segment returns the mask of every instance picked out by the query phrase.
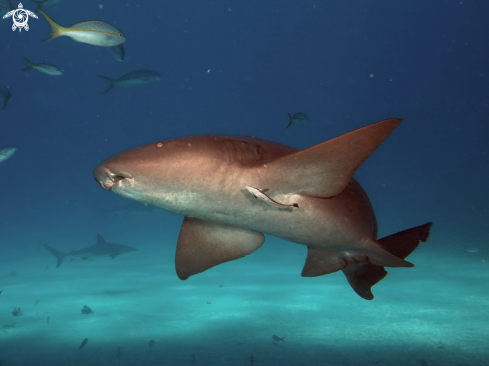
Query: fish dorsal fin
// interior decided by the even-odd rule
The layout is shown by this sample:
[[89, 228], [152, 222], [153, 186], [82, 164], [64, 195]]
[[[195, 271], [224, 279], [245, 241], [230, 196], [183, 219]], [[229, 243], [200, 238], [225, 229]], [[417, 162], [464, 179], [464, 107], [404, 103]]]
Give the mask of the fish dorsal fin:
[[107, 243], [104, 239], [100, 234], [97, 234], [97, 240], [96, 245], [106, 245]]
[[193, 275], [203, 272], [212, 267], [222, 263], [241, 258], [253, 252], [261, 246], [265, 239], [263, 233], [258, 232], [220, 223], [213, 222], [195, 218], [185, 217], [179, 235], [175, 261], [176, 271], [179, 278], [184, 280]]
[[350, 181], [358, 167], [362, 164], [394, 129], [401, 123], [402, 119], [388, 119], [353, 131], [311, 147], [282, 157], [262, 165], [260, 169], [260, 175], [264, 178], [260, 185], [272, 187], [276, 190], [287, 194], [292, 193], [324, 198], [336, 195], [342, 191]]

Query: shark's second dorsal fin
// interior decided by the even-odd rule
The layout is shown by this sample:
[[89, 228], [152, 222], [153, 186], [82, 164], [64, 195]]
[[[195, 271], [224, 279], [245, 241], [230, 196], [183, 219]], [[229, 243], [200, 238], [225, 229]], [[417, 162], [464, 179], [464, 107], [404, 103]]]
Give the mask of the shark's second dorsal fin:
[[284, 156], [260, 166], [260, 175], [263, 179], [260, 184], [285, 194], [291, 193], [324, 198], [334, 196], [340, 193], [351, 180], [356, 170], [373, 152], [394, 129], [401, 123], [401, 119], [394, 118], [386, 120], [355, 130], [306, 149]]
[[97, 234], [97, 240], [95, 245], [103, 245], [108, 243], [104, 240], [104, 238], [99, 234]]
[[203, 220], [195, 218], [185, 217], [179, 235], [176, 253], [175, 264], [178, 277], [182, 280], [222, 263], [241, 258], [253, 252], [261, 246], [265, 239], [263, 233], [241, 228], [235, 226]]

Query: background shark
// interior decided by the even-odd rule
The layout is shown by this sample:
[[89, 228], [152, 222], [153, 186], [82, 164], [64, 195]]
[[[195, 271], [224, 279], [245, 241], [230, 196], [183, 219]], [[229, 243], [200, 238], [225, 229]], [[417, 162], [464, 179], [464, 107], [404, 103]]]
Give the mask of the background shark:
[[77, 258], [85, 260], [97, 257], [103, 257], [107, 256], [113, 259], [120, 255], [132, 252], [138, 250], [132, 247], [120, 244], [115, 244], [106, 242], [100, 234], [97, 234], [97, 240], [96, 244], [82, 249], [71, 251], [68, 253], [63, 253], [47, 245], [44, 245], [49, 252], [50, 252], [58, 259], [56, 267], [57, 269], [60, 266], [65, 258], [71, 258], [72, 260]]
[[[94, 176], [103, 188], [130, 199], [163, 208], [185, 217], [179, 236], [175, 262], [177, 274], [182, 280], [222, 263], [244, 257], [259, 248], [265, 240], [264, 232], [308, 247], [308, 254], [301, 276], [314, 277], [342, 270], [356, 293], [368, 301], [374, 298], [370, 288], [388, 274], [383, 267], [413, 267], [411, 263], [404, 260], [418, 245], [420, 241], [426, 241], [431, 227], [429, 223], [377, 240], [377, 224], [374, 212], [366, 193], [353, 177], [356, 170], [395, 128], [401, 123], [401, 119], [388, 119], [353, 131], [301, 151], [287, 146], [255, 138], [215, 135], [202, 135], [165, 141], [136, 148], [117, 155], [100, 164], [94, 171]], [[268, 199], [257, 199], [250, 186]]]

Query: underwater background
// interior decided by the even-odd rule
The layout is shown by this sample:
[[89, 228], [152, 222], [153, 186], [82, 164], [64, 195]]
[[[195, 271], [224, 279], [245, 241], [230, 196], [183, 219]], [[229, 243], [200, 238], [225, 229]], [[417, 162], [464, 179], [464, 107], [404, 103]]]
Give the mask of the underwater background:
[[[482, 1], [307, 1], [197, 1], [73, 1], [63, 0], [42, 10], [65, 27], [89, 19], [101, 19], [119, 28], [126, 36], [124, 61], [118, 63], [106, 49], [61, 37], [48, 42], [50, 27], [42, 15], [29, 18], [29, 31], [12, 31], [12, 18], [0, 19], [0, 90], [7, 86], [12, 96], [0, 114], [0, 147], [15, 146], [16, 154], [0, 164], [0, 365], [369, 365], [487, 365], [489, 361], [489, 190], [489, 51], [489, 3]], [[415, 268], [390, 268], [388, 276], [372, 289], [376, 299], [366, 302], [351, 289], [342, 272], [314, 278], [300, 277], [308, 248], [267, 235], [264, 247], [244, 259], [228, 262], [181, 282], [175, 274], [174, 255], [182, 217], [123, 198], [103, 190], [91, 175], [94, 168], [107, 158], [128, 149], [161, 140], [206, 133], [253, 136], [302, 149], [375, 122], [395, 117], [405, 120], [354, 174], [369, 196], [378, 219], [379, 238], [432, 220], [431, 237], [408, 258]], [[67, 261], [56, 269], [56, 258], [44, 248], [45, 244], [64, 252], [94, 245], [98, 233], [108, 242], [132, 246], [138, 251], [115, 258]], [[115, 87], [104, 95], [105, 82], [97, 74], [115, 79], [140, 69], [151, 69], [163, 77], [156, 83], [136, 88]], [[24, 57], [35, 63], [52, 63], [65, 72], [59, 77], [28, 70]], [[289, 123], [288, 113], [307, 114], [309, 124]], [[26, 0], [23, 8], [35, 11], [37, 4]], [[80, 312], [86, 304], [94, 311], [90, 315]], [[23, 315], [13, 316], [19, 307]]]

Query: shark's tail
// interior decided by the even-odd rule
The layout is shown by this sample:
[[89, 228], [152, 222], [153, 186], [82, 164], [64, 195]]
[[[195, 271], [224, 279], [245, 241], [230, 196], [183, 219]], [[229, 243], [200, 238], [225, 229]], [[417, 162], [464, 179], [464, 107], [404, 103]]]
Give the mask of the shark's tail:
[[66, 254], [63, 253], [47, 245], [44, 245], [45, 248], [52, 254], [58, 259], [56, 267], [57, 268], [61, 265]]
[[[396, 233], [383, 238], [377, 241], [381, 247], [393, 255], [399, 258], [404, 259], [416, 249], [420, 241], [425, 242], [429, 235], [432, 224], [431, 222]], [[371, 263], [358, 263], [356, 266], [347, 266], [343, 271], [348, 281], [353, 289], [358, 295], [367, 300], [372, 300], [374, 296], [371, 291], [372, 287], [386, 276], [387, 272], [383, 266], [375, 265]]]

